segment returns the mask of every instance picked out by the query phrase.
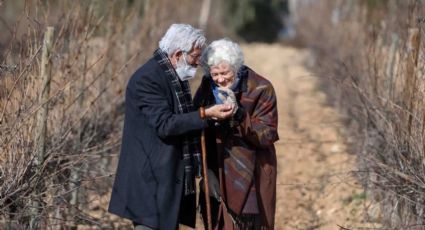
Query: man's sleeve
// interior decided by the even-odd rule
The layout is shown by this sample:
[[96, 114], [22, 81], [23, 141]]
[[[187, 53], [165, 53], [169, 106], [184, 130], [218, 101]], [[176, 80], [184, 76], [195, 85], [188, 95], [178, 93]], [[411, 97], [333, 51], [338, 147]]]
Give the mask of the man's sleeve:
[[172, 105], [168, 104], [167, 96], [165, 87], [161, 87], [156, 81], [153, 81], [147, 77], [142, 76], [135, 84], [133, 96], [138, 108], [147, 120], [150, 125], [156, 130], [158, 135], [162, 138], [185, 134], [191, 131], [200, 129], [206, 126], [206, 122], [200, 118], [199, 112], [195, 111], [183, 114], [177, 114], [173, 113]]

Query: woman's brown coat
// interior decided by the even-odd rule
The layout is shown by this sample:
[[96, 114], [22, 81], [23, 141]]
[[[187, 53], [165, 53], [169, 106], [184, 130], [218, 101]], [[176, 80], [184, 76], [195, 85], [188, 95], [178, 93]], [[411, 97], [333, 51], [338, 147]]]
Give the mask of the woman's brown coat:
[[[267, 226], [268, 229], [274, 229], [274, 222], [276, 202], [276, 154], [274, 144], [278, 139], [277, 126], [278, 122], [277, 107], [275, 93], [273, 87], [270, 82], [247, 67], [243, 67], [245, 71], [241, 76], [241, 81], [235, 93], [240, 108], [236, 114], [232, 125], [228, 122], [219, 124], [211, 122], [210, 127], [206, 129], [208, 168], [212, 169], [219, 177], [218, 169], [225, 169], [224, 178], [224, 197], [227, 206], [233, 213], [240, 214], [242, 208], [246, 199], [247, 190], [242, 189], [241, 191], [231, 186], [236, 177], [230, 177], [228, 172], [234, 170], [236, 175], [240, 174], [241, 180], [250, 181], [254, 180], [256, 185], [257, 201], [260, 211], [262, 222], [262, 226]], [[211, 87], [212, 82], [210, 77], [204, 77], [194, 99], [195, 106], [207, 106], [215, 104], [214, 96]], [[243, 160], [253, 171], [241, 172], [234, 166], [238, 160]]]

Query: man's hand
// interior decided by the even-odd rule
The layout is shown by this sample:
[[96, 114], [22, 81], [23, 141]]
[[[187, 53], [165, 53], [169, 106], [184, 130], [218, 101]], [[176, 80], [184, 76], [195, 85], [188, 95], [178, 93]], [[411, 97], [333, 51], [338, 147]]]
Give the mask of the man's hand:
[[205, 110], [205, 115], [207, 118], [211, 118], [217, 120], [222, 120], [227, 118], [232, 117], [234, 108], [233, 104], [218, 104], [216, 105], [215, 105], [206, 109]]

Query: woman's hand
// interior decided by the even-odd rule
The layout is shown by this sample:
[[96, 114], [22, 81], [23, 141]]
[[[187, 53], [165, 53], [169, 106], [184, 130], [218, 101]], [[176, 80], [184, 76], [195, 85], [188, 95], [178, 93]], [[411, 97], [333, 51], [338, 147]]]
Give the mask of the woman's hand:
[[232, 105], [233, 109], [232, 114], [233, 116], [235, 114], [238, 108], [238, 104], [234, 93], [231, 89], [222, 87], [218, 88], [219, 93], [218, 95], [225, 105], [226, 104]]

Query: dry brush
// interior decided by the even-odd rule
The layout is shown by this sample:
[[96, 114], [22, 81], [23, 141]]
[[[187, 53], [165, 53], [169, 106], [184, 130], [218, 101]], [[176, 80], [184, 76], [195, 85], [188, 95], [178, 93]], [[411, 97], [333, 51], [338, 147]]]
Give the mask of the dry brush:
[[[199, 15], [188, 14], [189, 8], [179, 6], [178, 2], [164, 0], [160, 1], [80, 1], [0, 1], [0, 22], [4, 29], [0, 44], [0, 229], [37, 229], [60, 229], [66, 226], [73, 228], [82, 227], [109, 228], [130, 227], [131, 223], [120, 220], [106, 212], [113, 176], [120, 144], [125, 86], [132, 72], [152, 54], [161, 35], [171, 23], [178, 22], [197, 24]], [[54, 31], [50, 43], [44, 37], [49, 25]], [[49, 52], [45, 53], [43, 47], [46, 42], [50, 44]], [[42, 86], [43, 76], [48, 76]], [[190, 0], [185, 0], [187, 7]]]
[[425, 81], [424, 43], [425, 27], [424, 21], [425, 9], [425, 1], [364, 0], [360, 1], [311, 1], [300, 7], [297, 25], [300, 39], [314, 49], [316, 60], [314, 69], [322, 80], [322, 85], [329, 93], [332, 103], [339, 108], [346, 118], [351, 134], [353, 151], [358, 157], [359, 176], [371, 199], [381, 207], [380, 212], [369, 211], [368, 222], [381, 222], [386, 226], [398, 229], [416, 228], [421, 229], [425, 227]]

